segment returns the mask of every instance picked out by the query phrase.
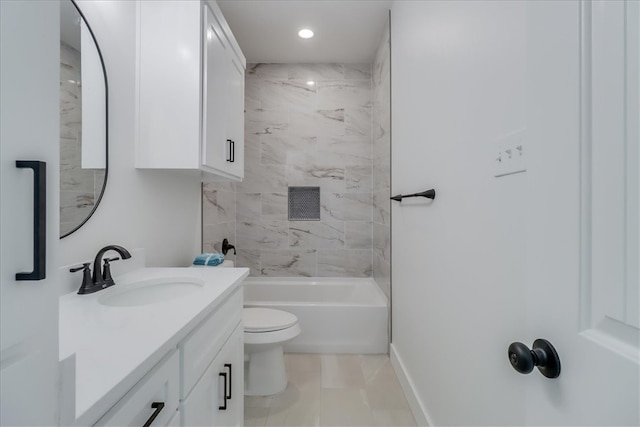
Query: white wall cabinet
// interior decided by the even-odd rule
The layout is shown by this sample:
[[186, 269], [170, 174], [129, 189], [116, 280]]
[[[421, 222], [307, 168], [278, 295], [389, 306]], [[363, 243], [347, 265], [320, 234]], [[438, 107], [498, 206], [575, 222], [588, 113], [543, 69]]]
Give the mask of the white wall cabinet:
[[241, 180], [244, 175], [244, 75], [247, 62], [215, 1], [138, 1], [137, 58], [137, 136], [136, 167], [142, 169], [174, 169], [202, 171], [226, 179]]
[[217, 170], [224, 170], [233, 175], [242, 177], [244, 169], [244, 76], [245, 66], [240, 56], [235, 53], [232, 45], [224, 29], [224, 21], [220, 20], [221, 15], [216, 15], [210, 7], [206, 5], [203, 8], [204, 21], [203, 48], [203, 62], [206, 72], [203, 76], [203, 88], [204, 100], [203, 104], [202, 161], [205, 166]]

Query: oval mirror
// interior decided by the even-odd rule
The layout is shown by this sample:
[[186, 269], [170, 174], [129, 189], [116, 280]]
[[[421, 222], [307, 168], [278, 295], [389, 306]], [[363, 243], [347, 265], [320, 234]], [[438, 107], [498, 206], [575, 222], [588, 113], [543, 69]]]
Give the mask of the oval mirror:
[[108, 167], [108, 92], [106, 71], [101, 52], [91, 29], [74, 0], [62, 0], [60, 11], [60, 181], [60, 235], [62, 239], [78, 230], [92, 216], [100, 202], [106, 186]]

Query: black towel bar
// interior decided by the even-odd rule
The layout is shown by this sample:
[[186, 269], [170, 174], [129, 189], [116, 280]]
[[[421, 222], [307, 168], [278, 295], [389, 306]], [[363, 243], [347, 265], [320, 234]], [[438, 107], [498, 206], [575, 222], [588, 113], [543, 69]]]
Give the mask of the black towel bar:
[[418, 197], [425, 197], [431, 199], [435, 199], [435, 191], [434, 189], [430, 189], [425, 191], [417, 193], [406, 195], [397, 195], [390, 198], [392, 200], [396, 201], [401, 202], [403, 198]]

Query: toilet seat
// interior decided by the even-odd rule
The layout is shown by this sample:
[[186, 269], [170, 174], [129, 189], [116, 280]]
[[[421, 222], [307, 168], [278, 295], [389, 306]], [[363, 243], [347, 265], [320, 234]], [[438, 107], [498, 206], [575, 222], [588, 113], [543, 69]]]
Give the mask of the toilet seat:
[[251, 345], [266, 344], [279, 345], [299, 335], [301, 331], [297, 317], [291, 313], [279, 310], [255, 307], [243, 308], [244, 336], [244, 343]]
[[260, 333], [280, 331], [292, 327], [297, 324], [298, 320], [296, 316], [285, 311], [265, 308], [244, 308], [243, 311], [244, 331], [250, 333]]

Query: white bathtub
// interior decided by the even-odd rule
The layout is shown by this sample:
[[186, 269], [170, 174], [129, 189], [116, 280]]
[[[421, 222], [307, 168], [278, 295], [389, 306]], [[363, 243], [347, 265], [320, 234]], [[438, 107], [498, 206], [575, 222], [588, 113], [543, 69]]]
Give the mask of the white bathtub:
[[249, 277], [244, 282], [245, 307], [265, 307], [279, 309], [293, 313], [298, 317], [301, 330], [300, 335], [285, 345], [284, 350], [288, 352], [319, 353], [351, 353], [372, 354], [388, 352], [388, 303], [386, 297], [372, 279], [364, 278], [295, 278]]

